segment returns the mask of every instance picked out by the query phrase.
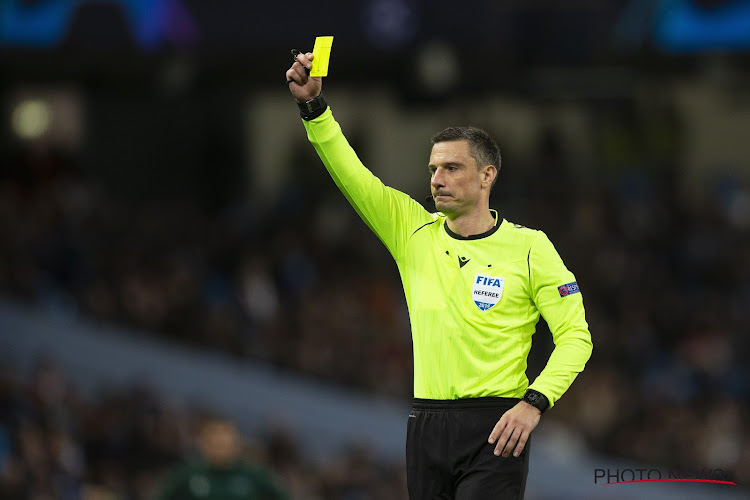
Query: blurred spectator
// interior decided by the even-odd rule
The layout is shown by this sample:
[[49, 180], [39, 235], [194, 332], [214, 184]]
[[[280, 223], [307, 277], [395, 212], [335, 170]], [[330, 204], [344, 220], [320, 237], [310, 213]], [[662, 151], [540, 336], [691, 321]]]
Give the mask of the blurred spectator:
[[203, 422], [199, 434], [198, 441], [201, 453], [200, 457], [180, 466], [168, 474], [157, 497], [160, 500], [184, 500], [208, 498], [217, 500], [240, 499], [250, 500], [255, 499], [280, 500], [288, 498], [269, 473], [257, 466], [251, 464], [241, 458], [241, 443], [238, 430], [230, 421], [214, 417]]

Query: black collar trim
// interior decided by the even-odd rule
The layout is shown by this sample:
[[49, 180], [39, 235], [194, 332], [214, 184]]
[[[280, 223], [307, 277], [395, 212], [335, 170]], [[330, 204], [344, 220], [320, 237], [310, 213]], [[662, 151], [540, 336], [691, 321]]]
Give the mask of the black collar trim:
[[494, 226], [486, 232], [478, 234], [466, 236], [462, 236], [454, 232], [448, 227], [447, 220], [445, 221], [444, 226], [446, 233], [451, 237], [458, 240], [475, 240], [485, 238], [490, 236], [496, 232], [502, 224], [503, 221], [499, 217], [496, 211], [492, 210], [490, 211], [495, 212], [495, 217], [496, 221]]

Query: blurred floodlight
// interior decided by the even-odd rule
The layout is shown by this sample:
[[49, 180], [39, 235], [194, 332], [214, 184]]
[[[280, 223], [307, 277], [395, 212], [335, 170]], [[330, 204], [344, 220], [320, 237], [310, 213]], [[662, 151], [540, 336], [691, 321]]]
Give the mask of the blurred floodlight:
[[10, 121], [10, 128], [17, 140], [28, 141], [35, 146], [54, 146], [70, 150], [78, 148], [84, 136], [84, 126], [83, 105], [81, 97], [76, 89], [69, 86], [57, 86], [43, 87], [23, 85], [9, 91], [5, 96], [5, 103], [0, 103], [7, 114], [5, 119]]
[[371, 44], [377, 47], [393, 49], [404, 45], [413, 39], [417, 31], [417, 15], [413, 0], [370, 0], [364, 5], [363, 19], [367, 36]]
[[12, 116], [12, 126], [15, 133], [22, 139], [31, 140], [40, 138], [48, 131], [52, 118], [52, 112], [48, 103], [40, 99], [27, 99], [19, 102], [13, 111]]
[[440, 41], [433, 41], [425, 44], [420, 47], [416, 55], [415, 68], [417, 79], [420, 83], [420, 87], [433, 95], [446, 93], [454, 89], [458, 82], [460, 71], [458, 57], [456, 50], [451, 44]]

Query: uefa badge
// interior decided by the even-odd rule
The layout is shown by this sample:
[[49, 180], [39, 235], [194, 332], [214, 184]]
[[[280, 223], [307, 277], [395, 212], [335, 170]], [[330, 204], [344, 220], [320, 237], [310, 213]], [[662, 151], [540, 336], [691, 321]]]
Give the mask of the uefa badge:
[[580, 289], [576, 281], [569, 283], [565, 284], [558, 287], [558, 290], [560, 297], [565, 297], [571, 294], [580, 293]]
[[484, 312], [496, 305], [500, 300], [502, 296], [504, 285], [504, 278], [492, 276], [488, 276], [477, 274], [472, 287], [472, 298], [477, 307]]

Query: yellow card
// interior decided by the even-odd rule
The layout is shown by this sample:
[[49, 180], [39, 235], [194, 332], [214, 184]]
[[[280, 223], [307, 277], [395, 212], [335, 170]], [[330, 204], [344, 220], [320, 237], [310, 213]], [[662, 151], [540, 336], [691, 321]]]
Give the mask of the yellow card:
[[312, 68], [309, 76], [318, 77], [323, 77], [327, 76], [331, 50], [334, 36], [320, 36], [316, 38], [313, 50], [314, 57], [312, 63]]

